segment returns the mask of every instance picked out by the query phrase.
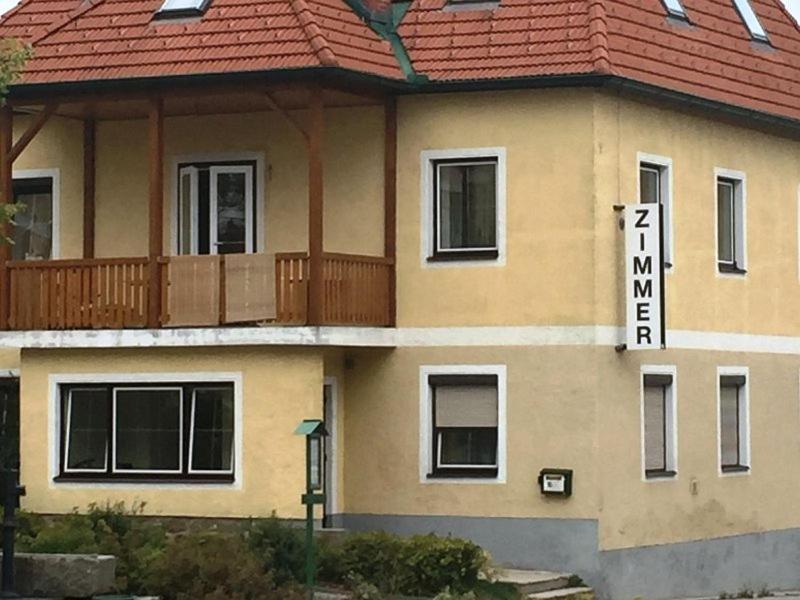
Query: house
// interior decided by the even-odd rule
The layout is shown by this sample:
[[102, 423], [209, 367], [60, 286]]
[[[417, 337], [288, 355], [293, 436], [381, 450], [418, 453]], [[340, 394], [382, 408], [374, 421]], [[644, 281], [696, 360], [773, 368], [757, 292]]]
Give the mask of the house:
[[[460, 534], [485, 545], [499, 563], [576, 572], [609, 598], [670, 598], [762, 587], [800, 588], [800, 232], [800, 30], [778, 0], [78, 0], [25, 0], [0, 20], [0, 35], [26, 40], [34, 52], [0, 112], [0, 197], [25, 205], [0, 252], [0, 368], [10, 397], [19, 385], [21, 475], [27, 510], [60, 514], [96, 501], [146, 501], [149, 514], [218, 519], [268, 515], [303, 517], [305, 446], [292, 431], [306, 417], [326, 420], [325, 504], [317, 514], [325, 526]], [[626, 345], [626, 252], [621, 207], [659, 206], [666, 334], [646, 350]]]

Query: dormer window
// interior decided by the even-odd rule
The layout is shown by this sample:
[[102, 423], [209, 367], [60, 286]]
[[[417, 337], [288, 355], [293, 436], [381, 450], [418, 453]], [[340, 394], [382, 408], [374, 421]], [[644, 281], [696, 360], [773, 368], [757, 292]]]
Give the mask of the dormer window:
[[735, 6], [752, 38], [759, 41], [768, 42], [768, 37], [766, 32], [759, 20], [749, 1], [750, 0], [733, 0]]
[[165, 0], [163, 4], [156, 14], [156, 18], [175, 18], [201, 16], [206, 10], [212, 0]]
[[680, 0], [663, 0], [668, 16], [673, 17], [678, 19], [687, 20], [687, 16], [684, 8]]

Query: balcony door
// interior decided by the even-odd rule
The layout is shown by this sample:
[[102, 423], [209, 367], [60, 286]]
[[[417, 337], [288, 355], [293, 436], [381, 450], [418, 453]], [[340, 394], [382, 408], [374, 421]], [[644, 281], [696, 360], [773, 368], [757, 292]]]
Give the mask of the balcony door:
[[256, 248], [255, 166], [254, 162], [236, 163], [204, 163], [184, 164], [179, 166], [178, 213], [178, 249], [180, 254], [222, 254], [253, 253]]

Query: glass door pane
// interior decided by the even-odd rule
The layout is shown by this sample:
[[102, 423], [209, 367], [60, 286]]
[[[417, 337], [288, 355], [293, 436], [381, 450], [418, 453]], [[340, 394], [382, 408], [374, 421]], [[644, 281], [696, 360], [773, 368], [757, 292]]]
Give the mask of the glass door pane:
[[179, 174], [178, 241], [178, 253], [183, 255], [198, 254], [198, 218], [198, 170], [194, 167], [185, 167], [180, 169]]
[[232, 166], [230, 167], [213, 167], [209, 170], [210, 176], [210, 237], [212, 254], [248, 253], [254, 252], [253, 241], [253, 169], [249, 166]]

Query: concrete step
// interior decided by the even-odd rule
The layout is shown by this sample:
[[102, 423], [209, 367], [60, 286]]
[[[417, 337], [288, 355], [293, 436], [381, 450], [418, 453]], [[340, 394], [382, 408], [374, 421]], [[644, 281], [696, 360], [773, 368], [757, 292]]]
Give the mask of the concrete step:
[[589, 587], [573, 587], [571, 588], [564, 588], [542, 592], [528, 594], [527, 597], [530, 600], [595, 600], [594, 590]]
[[561, 589], [567, 587], [569, 583], [570, 574], [555, 572], [536, 570], [512, 569], [500, 569], [496, 575], [497, 582], [513, 585], [523, 595], [534, 593], [544, 592]]

